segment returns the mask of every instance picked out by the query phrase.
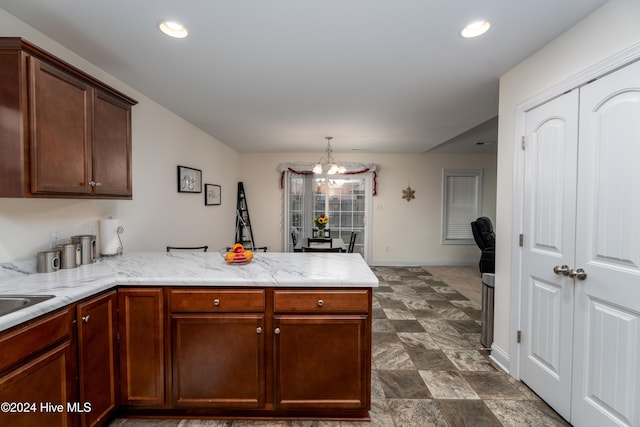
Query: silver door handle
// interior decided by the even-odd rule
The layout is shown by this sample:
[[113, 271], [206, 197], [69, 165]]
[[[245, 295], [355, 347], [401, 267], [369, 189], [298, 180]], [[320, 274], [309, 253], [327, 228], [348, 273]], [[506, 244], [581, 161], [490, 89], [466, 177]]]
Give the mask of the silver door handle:
[[556, 275], [560, 275], [569, 276], [571, 271], [571, 270], [568, 265], [557, 266], [557, 265], [553, 267], [553, 271]]
[[569, 277], [573, 279], [584, 280], [587, 278], [587, 274], [584, 269], [580, 268], [573, 270], [569, 273]]

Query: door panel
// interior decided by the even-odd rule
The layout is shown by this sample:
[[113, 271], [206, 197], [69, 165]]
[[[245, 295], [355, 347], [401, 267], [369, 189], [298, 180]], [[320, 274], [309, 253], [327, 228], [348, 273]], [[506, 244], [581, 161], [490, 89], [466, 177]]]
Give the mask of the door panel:
[[559, 413], [569, 420], [571, 403], [571, 370], [573, 319], [573, 281], [566, 276], [553, 273], [555, 266], [572, 265], [575, 255], [575, 234], [578, 95], [576, 90], [535, 108], [526, 114], [526, 131], [524, 207], [524, 242], [522, 263], [522, 347], [520, 357], [521, 379], [533, 389]]
[[581, 91], [580, 114], [580, 144], [577, 230], [581, 230], [576, 237], [576, 268], [583, 268], [588, 276], [583, 280], [576, 280], [576, 316], [573, 400], [573, 424], [599, 426], [640, 425], [640, 324], [640, 208], [640, 194], [637, 190], [640, 176], [640, 63], [635, 63], [585, 86]]

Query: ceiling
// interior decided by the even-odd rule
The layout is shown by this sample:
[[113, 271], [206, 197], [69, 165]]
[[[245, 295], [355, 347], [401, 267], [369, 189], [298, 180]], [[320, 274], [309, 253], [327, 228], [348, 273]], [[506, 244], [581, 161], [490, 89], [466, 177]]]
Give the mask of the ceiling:
[[[497, 136], [498, 91], [499, 77], [602, 5], [606, 0], [538, 0], [534, 1], [474, 0], [133, 0], [0, 0], [0, 7], [86, 59], [239, 152], [321, 152], [325, 146], [325, 136], [333, 136], [334, 152], [357, 150], [382, 153], [421, 153], [434, 148], [441, 152], [495, 152]], [[161, 19], [173, 19], [188, 27], [189, 37], [174, 40], [161, 33], [156, 26]], [[493, 24], [489, 32], [475, 39], [464, 39], [458, 34], [463, 26], [477, 19], [487, 19]], [[476, 145], [481, 140], [490, 144]]]

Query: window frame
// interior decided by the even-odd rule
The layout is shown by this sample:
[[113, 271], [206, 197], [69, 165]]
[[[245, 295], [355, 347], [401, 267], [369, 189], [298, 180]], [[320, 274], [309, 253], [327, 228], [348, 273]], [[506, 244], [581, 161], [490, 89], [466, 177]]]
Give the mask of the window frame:
[[[483, 169], [443, 169], [442, 188], [442, 230], [441, 243], [444, 245], [474, 245], [475, 243], [471, 229], [470, 223], [481, 215], [482, 211], [483, 187]], [[461, 238], [459, 237], [451, 237], [449, 230], [450, 221], [452, 220], [451, 216], [449, 200], [450, 193], [453, 189], [450, 184], [450, 179], [455, 177], [466, 178], [475, 178], [474, 184], [475, 192], [473, 204], [475, 207], [475, 211], [470, 210], [468, 232], [468, 237]], [[468, 204], [472, 204], [471, 199]]]

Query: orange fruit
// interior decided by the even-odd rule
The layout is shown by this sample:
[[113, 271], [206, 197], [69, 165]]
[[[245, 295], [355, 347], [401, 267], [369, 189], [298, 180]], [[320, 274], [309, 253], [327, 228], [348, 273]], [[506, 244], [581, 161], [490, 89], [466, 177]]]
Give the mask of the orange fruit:
[[235, 253], [233, 252], [227, 252], [225, 255], [225, 260], [230, 263], [234, 261], [235, 255]]
[[236, 243], [232, 246], [231, 250], [236, 253], [243, 252], [244, 250], [244, 248], [242, 244], [240, 243]]
[[248, 261], [252, 260], [253, 256], [253, 254], [251, 250], [246, 250], [244, 253], [245, 256]]

